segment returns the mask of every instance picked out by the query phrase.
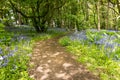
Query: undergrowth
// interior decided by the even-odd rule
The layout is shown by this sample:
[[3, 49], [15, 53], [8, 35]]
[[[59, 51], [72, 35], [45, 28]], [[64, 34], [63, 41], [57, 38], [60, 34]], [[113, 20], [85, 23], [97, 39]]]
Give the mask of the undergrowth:
[[[76, 56], [77, 56], [77, 61], [81, 62], [82, 63], [87, 66], [87, 68], [97, 75], [100, 76], [100, 80], [119, 80], [120, 78], [120, 62], [118, 61], [114, 61], [111, 55], [111, 57], [106, 56], [105, 52], [104, 51], [104, 46], [100, 46], [102, 47], [100, 48], [96, 45], [94, 44], [88, 45], [87, 42], [85, 43], [78, 41], [72, 41], [68, 38], [70, 37], [64, 36], [66, 37], [61, 38], [59, 41], [60, 44], [66, 47], [69, 52]], [[120, 53], [120, 50], [118, 50], [117, 53]]]
[[28, 66], [29, 60], [32, 54], [32, 49], [35, 42], [41, 40], [45, 40], [59, 35], [63, 34], [63, 32], [49, 31], [45, 33], [37, 33], [34, 31], [25, 30], [24, 32], [18, 30], [21, 30], [19, 29], [18, 28], [16, 32], [14, 29], [9, 31], [10, 30], [6, 31], [4, 29], [2, 24], [2, 26], [0, 31], [0, 80], [32, 80], [29, 76], [28, 72], [27, 69], [28, 71]]

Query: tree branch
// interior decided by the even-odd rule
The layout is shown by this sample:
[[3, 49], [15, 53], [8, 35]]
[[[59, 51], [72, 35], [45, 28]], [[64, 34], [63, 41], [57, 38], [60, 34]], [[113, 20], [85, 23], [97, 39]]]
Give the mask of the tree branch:
[[[113, 10], [115, 13], [119, 15], [119, 13], [113, 8], [109, 6], [109, 8]], [[108, 7], [108, 5], [103, 5], [106, 6]]]
[[40, 18], [45, 16], [45, 14], [41, 16], [42, 15], [34, 16], [36, 15], [33, 16], [27, 15], [20, 10], [16, 7], [15, 8], [15, 4], [10, 0], [9, 1], [12, 7], [16, 12], [20, 13], [23, 17], [28, 18]]
[[58, 9], [65, 5], [66, 1], [64, 3], [59, 6], [54, 8], [54, 9]]

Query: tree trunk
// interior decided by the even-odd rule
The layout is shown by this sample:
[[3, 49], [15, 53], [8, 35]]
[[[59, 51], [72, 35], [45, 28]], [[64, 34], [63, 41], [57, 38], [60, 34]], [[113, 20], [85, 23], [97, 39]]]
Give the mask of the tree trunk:
[[[40, 26], [39, 23], [40, 23], [38, 19], [37, 21], [37, 18], [32, 18], [33, 27], [35, 28], [36, 32], [39, 32], [37, 33], [41, 32], [41, 30], [39, 26]], [[35, 8], [33, 7], [31, 7], [34, 17], [35, 15]]]
[[86, 16], [85, 20], [88, 21], [89, 19], [89, 11], [88, 6], [88, 2], [85, 0], [85, 16]]
[[18, 13], [18, 24], [21, 25], [22, 23], [22, 19], [21, 21], [22, 17], [21, 19], [21, 15], [22, 14]]
[[117, 1], [117, 7], [120, 15], [120, 9], [119, 0], [115, 0]]
[[38, 23], [35, 17], [34, 19], [33, 17], [32, 22], [34, 27], [37, 33], [38, 32], [39, 34], [40, 31], [40, 27], [39, 29]]
[[109, 2], [108, 0], [107, 11], [107, 18], [106, 23], [107, 21], [106, 25], [106, 29], [110, 28], [109, 27]]
[[94, 22], [96, 29], [97, 27], [96, 16], [97, 5], [95, 3], [95, 9], [93, 9], [94, 18]]
[[99, 11], [100, 6], [100, 2], [98, 0], [97, 5], [97, 12], [98, 24], [98, 29], [100, 32], [100, 9]]

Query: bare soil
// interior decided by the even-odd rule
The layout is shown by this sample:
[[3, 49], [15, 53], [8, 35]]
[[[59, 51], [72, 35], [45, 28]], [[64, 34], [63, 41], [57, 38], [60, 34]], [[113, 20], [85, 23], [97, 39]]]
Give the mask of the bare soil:
[[91, 72], [84, 67], [86, 66], [84, 66], [80, 63], [75, 60], [76, 58], [76, 57], [67, 52], [64, 47], [61, 46], [58, 42], [59, 37], [56, 38], [43, 41], [36, 42], [36, 43], [33, 49], [33, 53], [29, 63], [29, 70], [28, 70], [30, 77], [34, 79], [35, 80], [100, 80], [99, 77], [95, 75]]

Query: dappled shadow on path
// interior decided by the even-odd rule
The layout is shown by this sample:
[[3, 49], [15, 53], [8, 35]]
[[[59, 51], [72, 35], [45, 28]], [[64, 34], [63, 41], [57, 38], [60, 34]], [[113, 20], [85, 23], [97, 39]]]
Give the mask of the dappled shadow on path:
[[95, 75], [89, 71], [81, 64], [75, 61], [75, 57], [65, 51], [64, 47], [62, 47], [58, 44], [58, 40], [56, 37], [55, 39], [51, 39], [44, 41], [37, 42], [34, 47], [33, 52], [29, 65], [29, 70], [28, 70], [30, 77], [31, 77], [36, 80], [99, 80], [99, 77]]

